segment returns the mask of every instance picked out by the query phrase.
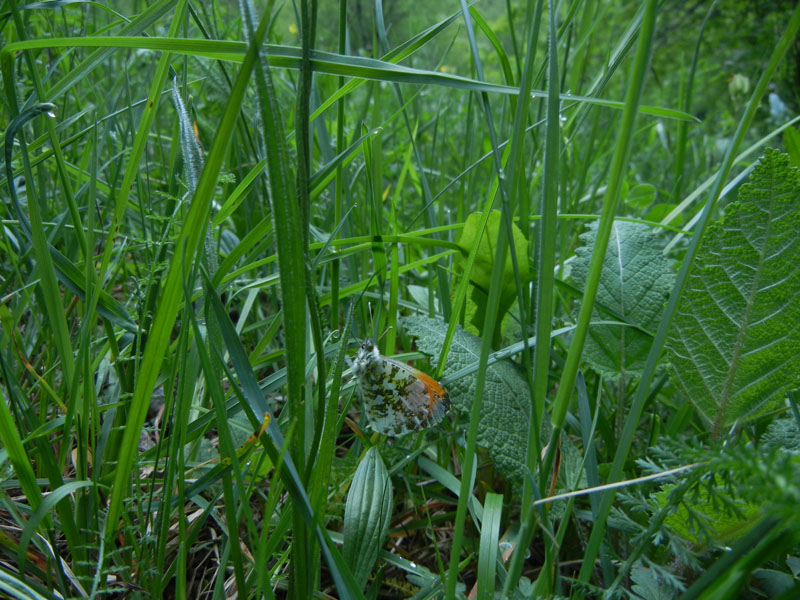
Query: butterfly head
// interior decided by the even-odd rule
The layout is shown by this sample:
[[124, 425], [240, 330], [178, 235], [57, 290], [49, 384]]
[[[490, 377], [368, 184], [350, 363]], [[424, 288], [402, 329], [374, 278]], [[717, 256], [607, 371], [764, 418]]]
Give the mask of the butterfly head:
[[380, 363], [381, 357], [380, 353], [373, 339], [367, 337], [360, 347], [357, 355], [353, 363], [353, 372], [359, 377], [372, 370]]

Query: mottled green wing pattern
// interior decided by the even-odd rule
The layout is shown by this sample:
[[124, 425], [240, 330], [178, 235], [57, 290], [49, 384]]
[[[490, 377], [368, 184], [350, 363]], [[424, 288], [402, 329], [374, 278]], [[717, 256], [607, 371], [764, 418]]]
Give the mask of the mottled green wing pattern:
[[436, 381], [420, 371], [402, 362], [380, 355], [371, 340], [366, 340], [354, 363], [354, 369], [359, 379], [364, 409], [372, 429], [377, 432], [395, 437], [436, 425], [442, 420], [450, 405], [449, 395]]

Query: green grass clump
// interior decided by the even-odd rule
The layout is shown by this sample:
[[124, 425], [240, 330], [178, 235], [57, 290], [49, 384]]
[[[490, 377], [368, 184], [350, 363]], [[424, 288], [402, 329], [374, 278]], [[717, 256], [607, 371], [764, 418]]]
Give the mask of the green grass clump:
[[[677, 3], [544, 2], [462, 3], [446, 8], [398, 3], [195, 3], [184, 0], [23, 3], [0, 1], [1, 133], [4, 151], [0, 188], [0, 594], [16, 598], [136, 597], [343, 598], [793, 598], [800, 592], [799, 447], [800, 263], [797, 220], [800, 198], [797, 74], [787, 67], [797, 57], [800, 8], [702, 2], [691, 9]], [[381, 355], [412, 364], [423, 374], [403, 393], [428, 411], [430, 376], [446, 388], [451, 409], [442, 423], [394, 439], [371, 432], [351, 364], [366, 337], [376, 338]], [[731, 36], [732, 23], [758, 34]]]

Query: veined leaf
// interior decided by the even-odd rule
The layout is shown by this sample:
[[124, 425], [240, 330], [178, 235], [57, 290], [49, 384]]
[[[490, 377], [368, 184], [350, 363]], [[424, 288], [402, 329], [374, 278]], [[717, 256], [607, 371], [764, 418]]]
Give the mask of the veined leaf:
[[[608, 376], [618, 376], [623, 373], [639, 374], [643, 368], [652, 338], [641, 330], [654, 330], [660, 319], [666, 299], [673, 285], [674, 275], [655, 237], [644, 224], [615, 220], [604, 260], [597, 301], [617, 312], [635, 327], [604, 325], [590, 328], [585, 347], [585, 357], [594, 368]], [[572, 277], [577, 287], [584, 288], [588, 275], [597, 227], [596, 221], [581, 238], [584, 244], [575, 251], [577, 256], [572, 266]]]
[[783, 398], [785, 391], [798, 383], [800, 370], [800, 245], [796, 239], [800, 227], [800, 171], [789, 167], [789, 156], [769, 148], [739, 193], [739, 201], [727, 207], [724, 219], [709, 229], [692, 270], [667, 342], [675, 380], [681, 385], [698, 410], [717, 432], [738, 420], [753, 418], [767, 411]]
[[[530, 399], [527, 383], [515, 364], [509, 360], [502, 360], [488, 366], [486, 379], [485, 396], [481, 413], [477, 441], [478, 445], [485, 447], [498, 472], [515, 484], [521, 484], [525, 469]], [[417, 317], [408, 317], [401, 320], [405, 329], [417, 338], [417, 347], [424, 353], [437, 357], [447, 331], [447, 323], [433, 318]], [[454, 336], [444, 372], [445, 377], [475, 363], [480, 357], [481, 339], [458, 327]], [[475, 377], [462, 377], [446, 385], [453, 407], [462, 414], [469, 414], [474, 393]], [[435, 367], [436, 357], [432, 359]]]
[[354, 476], [345, 507], [343, 557], [353, 570], [354, 577], [361, 587], [365, 585], [385, 541], [391, 517], [393, 492], [390, 477], [377, 448], [373, 446], [368, 449]]

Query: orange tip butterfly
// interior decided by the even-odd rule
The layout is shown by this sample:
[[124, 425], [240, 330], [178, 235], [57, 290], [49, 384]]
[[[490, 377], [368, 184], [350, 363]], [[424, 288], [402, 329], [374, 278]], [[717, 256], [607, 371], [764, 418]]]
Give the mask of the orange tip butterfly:
[[372, 429], [376, 432], [392, 436], [398, 436], [439, 424], [450, 407], [450, 397], [441, 384], [426, 374], [400, 361], [381, 355], [374, 341], [368, 337], [362, 344], [351, 368], [359, 380], [365, 409]]

